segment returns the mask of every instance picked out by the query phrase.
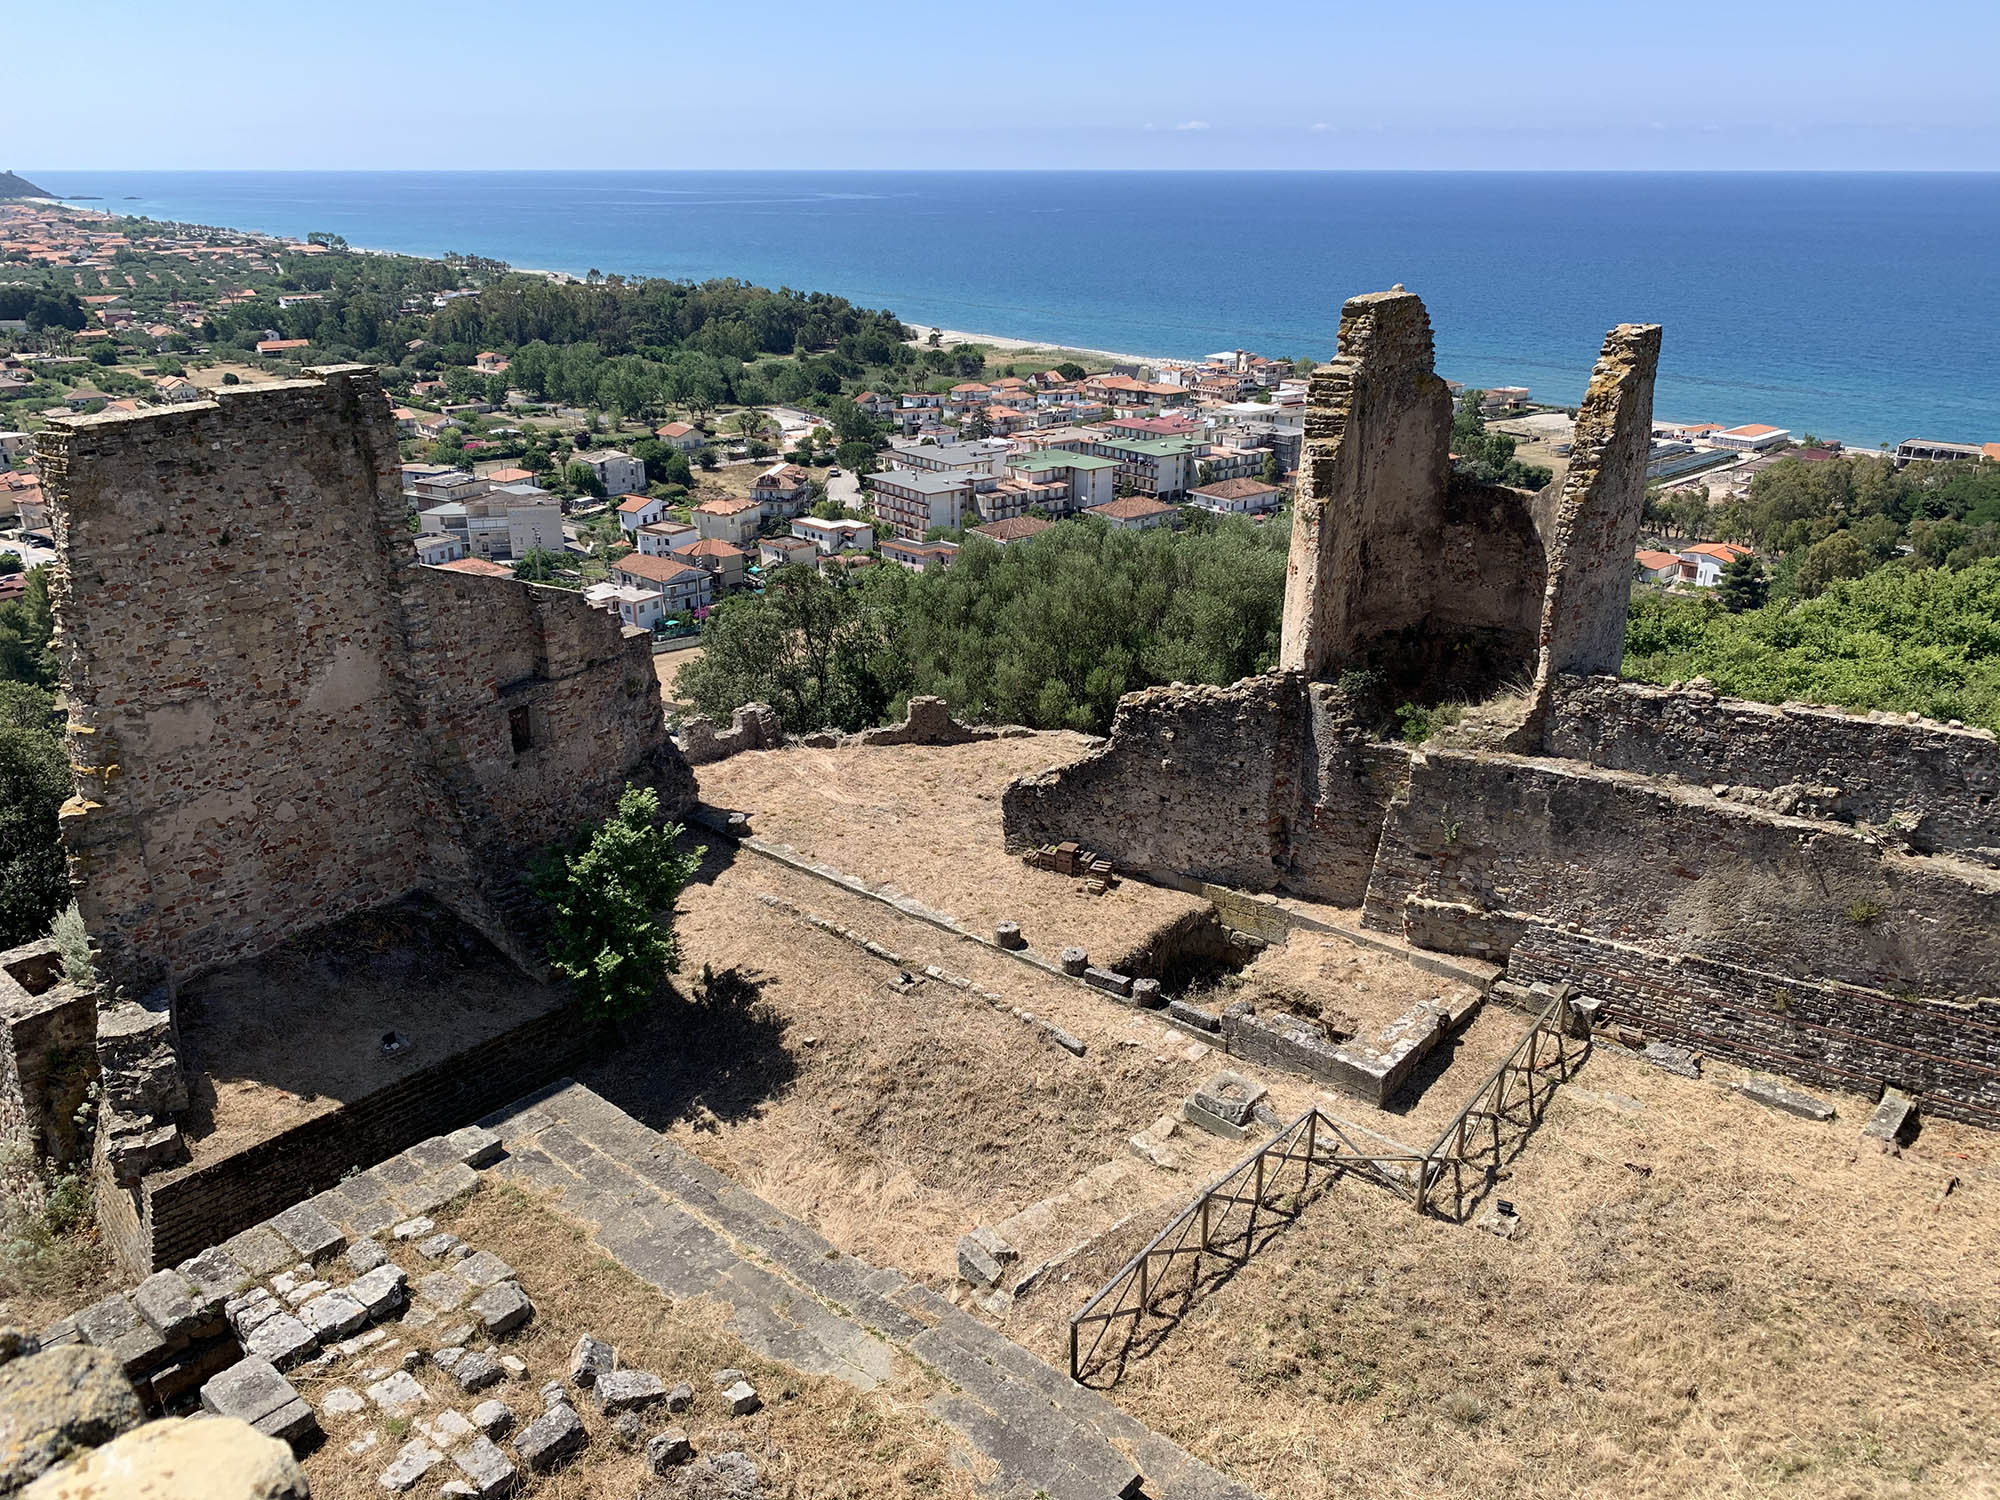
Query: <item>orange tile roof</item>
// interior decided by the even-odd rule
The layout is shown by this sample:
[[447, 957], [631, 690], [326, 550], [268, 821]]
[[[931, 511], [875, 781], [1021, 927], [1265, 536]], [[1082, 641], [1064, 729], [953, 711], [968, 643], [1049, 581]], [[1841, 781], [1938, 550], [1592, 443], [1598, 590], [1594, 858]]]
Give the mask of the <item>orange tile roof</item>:
[[432, 565], [440, 569], [481, 576], [512, 577], [512, 570], [484, 559], [474, 558], [463, 558], [442, 564]]

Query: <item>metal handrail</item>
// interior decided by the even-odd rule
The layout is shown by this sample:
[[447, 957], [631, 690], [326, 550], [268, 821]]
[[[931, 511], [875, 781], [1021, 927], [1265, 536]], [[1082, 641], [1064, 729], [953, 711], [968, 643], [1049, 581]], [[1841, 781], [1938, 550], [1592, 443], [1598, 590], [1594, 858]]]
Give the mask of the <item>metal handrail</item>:
[[[1143, 1321], [1167, 1293], [1154, 1273], [1155, 1261], [1168, 1270], [1184, 1258], [1195, 1263], [1184, 1295], [1191, 1296], [1200, 1284], [1199, 1261], [1206, 1253], [1245, 1262], [1254, 1251], [1260, 1210], [1290, 1223], [1302, 1208], [1315, 1164], [1326, 1168], [1327, 1178], [1351, 1170], [1411, 1200], [1418, 1214], [1434, 1212], [1433, 1197], [1446, 1169], [1453, 1171], [1454, 1220], [1464, 1214], [1463, 1170], [1488, 1149], [1467, 1153], [1466, 1129], [1473, 1119], [1492, 1120], [1494, 1166], [1499, 1163], [1501, 1123], [1509, 1117], [1508, 1080], [1517, 1073], [1527, 1079], [1528, 1128], [1532, 1129], [1553, 1089], [1538, 1095], [1536, 1083], [1551, 1066], [1539, 1054], [1544, 1034], [1552, 1036], [1558, 1080], [1567, 1076], [1569, 1063], [1564, 1012], [1570, 989], [1562, 985], [1528, 1031], [1486, 1077], [1425, 1153], [1313, 1106], [1216, 1178], [1112, 1275], [1070, 1320], [1070, 1376], [1080, 1384], [1114, 1322], [1129, 1319], [1128, 1351]], [[1279, 1193], [1270, 1168], [1275, 1161], [1280, 1182], [1287, 1165], [1300, 1166], [1298, 1187]], [[1249, 1207], [1243, 1229], [1217, 1239], [1234, 1209]], [[1083, 1328], [1095, 1324], [1102, 1328], [1087, 1350], [1083, 1348]], [[1245, 1176], [1255, 1180], [1247, 1194], [1239, 1191]], [[1227, 1251], [1240, 1239], [1243, 1245], [1240, 1258]], [[1190, 1244], [1190, 1230], [1200, 1225], [1199, 1241]], [[1392, 1149], [1364, 1147], [1358, 1137]], [[1127, 1296], [1136, 1286], [1137, 1299], [1128, 1303]]]

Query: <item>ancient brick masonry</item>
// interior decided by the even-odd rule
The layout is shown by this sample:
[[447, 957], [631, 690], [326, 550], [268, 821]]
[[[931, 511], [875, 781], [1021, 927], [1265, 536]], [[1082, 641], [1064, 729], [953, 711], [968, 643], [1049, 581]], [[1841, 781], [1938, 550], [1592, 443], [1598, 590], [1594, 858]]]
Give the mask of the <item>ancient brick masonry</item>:
[[[1578, 419], [1572, 467], [1560, 494], [1529, 498], [1452, 484], [1432, 446], [1447, 418], [1429, 370], [1430, 330], [1418, 300], [1401, 291], [1356, 299], [1343, 312], [1339, 358], [1314, 378], [1284, 622], [1283, 673], [1219, 688], [1155, 688], [1121, 702], [1109, 743], [1080, 762], [1015, 782], [1002, 802], [1010, 848], [1078, 838], [1135, 875], [1149, 871], [1362, 906], [1362, 921], [1425, 948], [1505, 962], [1519, 979], [1571, 983], [1623, 1022], [1712, 1054], [1867, 1093], [1890, 1085], [1919, 1096], [1927, 1108], [2000, 1128], [2000, 751], [1985, 732], [1797, 705], [1767, 706], [1617, 681], [1643, 493], [1658, 328], [1623, 324], [1608, 335]], [[1528, 664], [1534, 689], [1518, 721], [1492, 724], [1482, 748], [1407, 747], [1376, 737], [1350, 680], [1374, 677], [1418, 703], [1464, 695], [1512, 660]]]
[[115, 995], [167, 1029], [175, 979], [258, 953], [302, 930], [420, 889], [429, 891], [508, 952], [522, 953], [501, 911], [505, 885], [528, 851], [605, 812], [628, 779], [659, 785], [670, 811], [692, 801], [692, 778], [665, 733], [648, 643], [570, 593], [419, 567], [408, 537], [393, 427], [374, 371], [352, 365], [308, 372], [308, 379], [221, 391], [214, 402], [54, 422], [39, 439], [61, 561], [54, 598], [78, 790], [61, 819], [79, 903]]

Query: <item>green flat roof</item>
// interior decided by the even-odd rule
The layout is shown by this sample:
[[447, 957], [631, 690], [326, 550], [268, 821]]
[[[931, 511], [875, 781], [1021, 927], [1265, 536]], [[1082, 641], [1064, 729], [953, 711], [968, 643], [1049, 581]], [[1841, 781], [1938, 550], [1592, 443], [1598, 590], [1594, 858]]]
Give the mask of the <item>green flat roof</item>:
[[1090, 470], [1116, 467], [1116, 460], [1061, 450], [1039, 450], [1009, 461], [1012, 467], [1027, 469], [1067, 468]]

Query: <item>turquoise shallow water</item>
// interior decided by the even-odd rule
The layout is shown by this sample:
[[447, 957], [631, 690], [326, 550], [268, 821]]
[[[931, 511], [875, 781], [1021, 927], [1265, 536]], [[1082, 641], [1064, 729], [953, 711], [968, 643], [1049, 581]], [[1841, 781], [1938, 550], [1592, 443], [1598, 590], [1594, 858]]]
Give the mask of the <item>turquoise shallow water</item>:
[[1551, 401], [1578, 398], [1604, 330], [1617, 321], [1659, 321], [1667, 326], [1656, 410], [1669, 419], [1770, 423], [1868, 445], [1912, 436], [2000, 441], [2000, 174], [1022, 173], [75, 173], [23, 169], [42, 186], [155, 216], [286, 233], [331, 230], [362, 246], [429, 254], [464, 249], [535, 267], [695, 278], [718, 276], [837, 293], [919, 322], [1149, 354], [1193, 356], [1240, 345], [1271, 354], [1328, 354], [1344, 297], [1402, 282], [1425, 297], [1434, 318], [1442, 373], [1474, 384], [1522, 384]]

